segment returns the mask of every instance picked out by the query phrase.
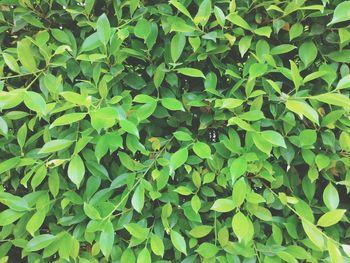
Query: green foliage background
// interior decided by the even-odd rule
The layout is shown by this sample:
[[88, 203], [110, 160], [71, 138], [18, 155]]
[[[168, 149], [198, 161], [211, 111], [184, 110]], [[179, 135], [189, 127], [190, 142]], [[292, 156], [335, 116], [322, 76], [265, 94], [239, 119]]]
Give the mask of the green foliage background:
[[350, 79], [349, 69], [350, 57], [350, 1], [312, 0], [263, 1], [259, 0], [201, 0], [139, 1], [2, 0], [0, 4], [0, 179], [0, 262], [120, 262], [124, 263], [173, 262], [350, 262], [349, 194], [350, 184], [350, 101], [349, 97]]

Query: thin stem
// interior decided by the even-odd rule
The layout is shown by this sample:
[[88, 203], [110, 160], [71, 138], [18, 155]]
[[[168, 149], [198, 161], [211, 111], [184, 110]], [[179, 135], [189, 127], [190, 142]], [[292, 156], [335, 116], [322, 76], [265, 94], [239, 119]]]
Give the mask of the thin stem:
[[17, 78], [30, 75], [36, 75], [38, 73], [42, 73], [40, 72], [44, 71], [44, 69], [40, 70], [35, 72], [22, 74], [20, 74], [11, 76], [1, 77], [0, 76], [0, 80], [10, 79], [15, 78]]

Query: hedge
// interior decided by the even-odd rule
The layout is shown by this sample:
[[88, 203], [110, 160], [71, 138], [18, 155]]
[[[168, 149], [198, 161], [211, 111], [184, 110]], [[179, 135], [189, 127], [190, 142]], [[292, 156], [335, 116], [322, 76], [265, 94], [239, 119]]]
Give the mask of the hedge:
[[172, 0], [168, 1], [110, 0], [2, 0], [0, 4], [0, 209], [0, 262], [119, 262], [123, 263], [210, 262], [262, 262], [267, 263], [290, 262], [350, 262], [349, 192], [350, 188], [350, 45], [350, 1], [330, 0]]

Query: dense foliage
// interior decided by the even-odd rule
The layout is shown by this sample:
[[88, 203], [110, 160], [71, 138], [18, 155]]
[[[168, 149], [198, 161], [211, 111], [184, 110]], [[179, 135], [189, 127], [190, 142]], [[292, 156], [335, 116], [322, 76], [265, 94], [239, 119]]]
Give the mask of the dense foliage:
[[350, 1], [307, 0], [173, 0], [168, 1], [110, 0], [103, 1], [39, 0], [3, 0], [0, 4], [0, 181], [0, 262], [120, 262], [124, 263], [173, 262], [337, 262], [350, 262], [349, 194], [350, 186], [350, 68]]

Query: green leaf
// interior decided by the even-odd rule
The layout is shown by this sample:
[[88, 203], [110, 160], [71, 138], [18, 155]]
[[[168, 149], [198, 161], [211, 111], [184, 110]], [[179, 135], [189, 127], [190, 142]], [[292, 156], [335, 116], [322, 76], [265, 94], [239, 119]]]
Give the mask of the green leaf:
[[35, 58], [33, 57], [33, 53], [31, 49], [31, 41], [28, 39], [26, 38], [18, 42], [17, 43], [17, 49], [18, 57], [21, 63], [25, 68], [26, 70], [30, 72], [34, 72], [37, 71], [37, 67]]
[[234, 13], [230, 14], [225, 18], [234, 24], [247, 30], [251, 30], [251, 28], [247, 22], [241, 17], [237, 14], [232, 14]]
[[11, 55], [6, 53], [2, 53], [2, 55], [7, 66], [13, 71], [19, 73], [20, 71], [20, 70], [19, 66], [17, 62]]
[[126, 225], [125, 224], [125, 229], [133, 236], [139, 239], [144, 240], [148, 237], [149, 231], [149, 229], [148, 228], [144, 228], [139, 225], [139, 224], [134, 223], [130, 223]]
[[269, 131], [265, 131], [261, 132], [261, 134], [264, 139], [269, 142], [273, 145], [285, 148], [287, 148], [285, 143], [284, 139], [280, 133], [270, 130]]
[[108, 258], [112, 251], [114, 240], [114, 229], [113, 224], [109, 221], [108, 221], [105, 226], [103, 231], [101, 233], [99, 241], [100, 247], [103, 255], [107, 258]]
[[138, 19], [137, 23], [134, 29], [134, 34], [139, 38], [146, 40], [151, 31], [151, 23], [147, 20], [143, 18], [139, 19]]
[[296, 47], [296, 46], [288, 44], [281, 44], [283, 45], [279, 45], [272, 48], [270, 52], [271, 55], [278, 55], [287, 53], [295, 49]]
[[185, 147], [180, 149], [171, 155], [169, 164], [172, 170], [174, 171], [184, 164], [187, 160], [188, 156], [188, 151], [187, 147]]
[[315, 99], [321, 102], [328, 103], [326, 104], [334, 105], [346, 108], [349, 107], [350, 103], [350, 99], [347, 97], [341, 94], [333, 93], [325, 93], [327, 94], [323, 94], [311, 97], [313, 99]]
[[84, 208], [84, 212], [90, 219], [94, 220], [98, 220], [101, 219], [100, 213], [99, 213], [97, 209], [90, 204], [86, 203], [84, 203], [83, 210]]
[[230, 167], [230, 172], [232, 180], [235, 181], [247, 171], [247, 161], [245, 157], [244, 156], [240, 156], [232, 161]]
[[116, 122], [119, 117], [118, 113], [116, 109], [112, 107], [107, 107], [92, 111], [89, 113], [91, 118], [91, 123], [92, 127], [99, 131], [102, 129], [107, 129], [115, 125]]
[[320, 230], [314, 225], [306, 220], [302, 220], [302, 225], [305, 232], [308, 237], [315, 245], [321, 249], [323, 249], [323, 248], [325, 244], [324, 242], [324, 238]]
[[164, 253], [164, 246], [163, 242], [161, 238], [154, 234], [151, 235], [150, 243], [152, 251], [155, 255], [157, 255], [161, 257], [163, 257]]
[[193, 149], [194, 153], [198, 156], [203, 159], [211, 159], [211, 150], [210, 146], [203, 142], [199, 142], [199, 141], [195, 143], [194, 142]]
[[29, 242], [28, 242], [25, 248], [28, 252], [37, 251], [47, 247], [53, 242], [56, 240], [56, 236], [49, 234], [44, 234], [33, 237]]
[[337, 23], [350, 20], [349, 12], [350, 8], [350, 1], [344, 1], [337, 5], [334, 11], [332, 20], [326, 25], [328, 26]]
[[81, 52], [88, 51], [90, 51], [98, 48], [103, 44], [100, 39], [98, 32], [96, 32], [87, 37], [84, 41], [81, 47]]
[[249, 69], [249, 74], [250, 78], [255, 78], [263, 76], [267, 71], [268, 68], [266, 64], [259, 63], [255, 63], [251, 65]]
[[131, 200], [132, 205], [135, 210], [140, 214], [144, 206], [144, 202], [145, 196], [144, 187], [140, 183], [136, 188]]
[[232, 191], [232, 198], [235, 207], [240, 207], [243, 203], [246, 197], [247, 189], [247, 185], [244, 177], [243, 177], [239, 179], [234, 183]]
[[195, 17], [194, 18], [194, 22], [203, 26], [205, 26], [209, 19], [211, 12], [211, 0], [203, 0], [200, 5], [198, 9], [198, 11]]
[[162, 98], [161, 102], [162, 106], [168, 109], [168, 110], [177, 111], [177, 110], [181, 111], [185, 111], [185, 110], [181, 102], [178, 100], [174, 98]]
[[212, 206], [211, 209], [215, 211], [224, 213], [232, 211], [235, 207], [235, 206], [234, 202], [230, 199], [217, 199]]
[[75, 184], [78, 189], [79, 189], [82, 180], [83, 180], [85, 173], [85, 167], [83, 162], [80, 156], [79, 155], [75, 155], [71, 160], [68, 167], [68, 176], [71, 181]]
[[179, 73], [187, 76], [194, 77], [198, 77], [202, 78], [206, 79], [205, 78], [204, 74], [200, 70], [193, 68], [178, 68], [177, 71]]
[[289, 32], [289, 37], [290, 41], [291, 41], [296, 38], [300, 36], [303, 32], [304, 29], [302, 24], [300, 23], [296, 23], [292, 25]]
[[327, 247], [331, 260], [332, 263], [342, 263], [344, 262], [344, 258], [341, 253], [338, 247], [335, 243], [334, 241], [329, 238], [327, 240]]
[[185, 240], [181, 234], [174, 230], [171, 230], [170, 235], [171, 241], [175, 248], [182, 253], [186, 255], [187, 255], [186, 248], [186, 244]]
[[323, 200], [325, 204], [329, 210], [334, 210], [338, 207], [339, 203], [339, 197], [337, 189], [334, 187], [332, 183], [329, 183], [323, 192]]
[[139, 134], [137, 126], [132, 122], [128, 120], [124, 119], [123, 120], [119, 120], [121, 121], [119, 122], [121, 127], [124, 131], [137, 137], [138, 138], [139, 138]]
[[38, 153], [45, 154], [51, 153], [63, 150], [69, 147], [73, 142], [74, 141], [63, 139], [57, 139], [48, 142], [45, 144], [44, 145]]
[[10, 224], [16, 221], [20, 218], [26, 213], [22, 212], [15, 211], [11, 209], [7, 209], [0, 212], [0, 226], [5, 226]]
[[105, 45], [108, 43], [111, 33], [111, 30], [109, 21], [106, 15], [107, 14], [102, 14], [98, 19], [96, 24], [97, 32], [99, 38], [101, 42]]
[[207, 242], [203, 242], [196, 250], [197, 253], [204, 258], [208, 259], [209, 258], [215, 257], [215, 256], [219, 251], [218, 247], [215, 245]]
[[42, 115], [45, 115], [46, 113], [46, 103], [42, 96], [38, 93], [31, 91], [27, 91], [25, 94], [24, 99], [24, 103], [29, 109], [34, 111]]
[[192, 237], [197, 238], [201, 238], [206, 236], [212, 231], [213, 227], [212, 226], [204, 225], [200, 225], [202, 226], [197, 226], [192, 229], [189, 233]]
[[162, 83], [164, 79], [165, 75], [165, 64], [163, 63], [161, 63], [156, 69], [154, 74], [153, 81], [156, 88], [158, 89]]
[[317, 124], [319, 124], [319, 121], [317, 112], [309, 105], [304, 101], [298, 100], [290, 100], [292, 99], [288, 100], [287, 99], [286, 106], [288, 110], [292, 111], [300, 116], [304, 116], [313, 122]]
[[320, 217], [317, 223], [318, 226], [324, 227], [328, 227], [338, 223], [342, 218], [344, 215], [346, 211], [345, 209], [336, 209], [326, 213]]
[[339, 81], [336, 87], [336, 90], [349, 88], [350, 86], [350, 74], [349, 74], [345, 76], [341, 79]]
[[316, 59], [318, 51], [317, 52], [317, 48], [315, 45], [312, 41], [307, 41], [302, 44], [299, 49], [299, 56], [305, 66], [305, 68], [307, 67]]
[[45, 211], [40, 210], [33, 214], [33, 215], [29, 220], [26, 226], [26, 230], [33, 236], [34, 236], [34, 233], [40, 228], [43, 223], [45, 219], [46, 215]]
[[147, 248], [145, 248], [147, 247], [143, 248], [139, 254], [137, 259], [137, 263], [151, 263], [151, 256]]
[[170, 0], [169, 3], [173, 5], [182, 13], [188, 17], [192, 20], [192, 19], [191, 15], [187, 9], [182, 3], [177, 1], [178, 0]]
[[247, 235], [249, 231], [249, 223], [247, 217], [241, 212], [239, 212], [235, 214], [232, 219], [232, 227], [235, 234], [238, 238], [239, 241], [246, 238]]
[[241, 55], [242, 59], [244, 55], [247, 51], [248, 51], [251, 45], [252, 37], [253, 36], [245, 36], [241, 38], [239, 42], [239, 51]]
[[71, 113], [62, 116], [56, 119], [50, 126], [50, 128], [57, 127], [55, 126], [60, 126], [75, 123], [73, 122], [77, 122], [85, 118], [86, 114], [87, 113]]
[[184, 34], [182, 33], [176, 33], [172, 39], [171, 42], [171, 56], [173, 60], [173, 62], [176, 62], [180, 57], [182, 53], [186, 43], [186, 38]]
[[221, 27], [224, 27], [225, 23], [225, 18], [226, 20], [224, 12], [217, 6], [214, 6], [214, 14], [216, 19]]
[[10, 170], [16, 167], [19, 163], [21, 159], [18, 155], [17, 157], [14, 157], [6, 160], [0, 163], [0, 174], [5, 173], [5, 172]]

